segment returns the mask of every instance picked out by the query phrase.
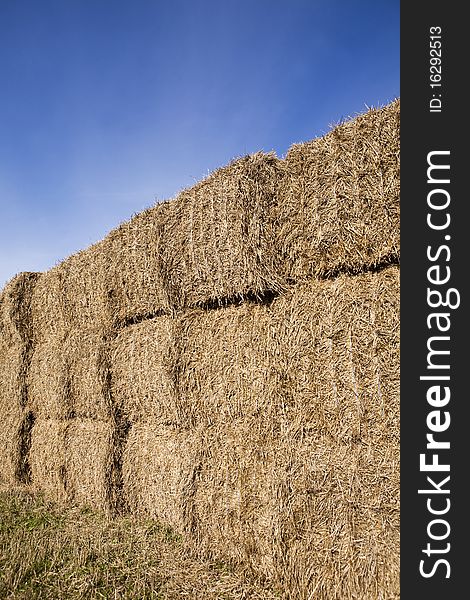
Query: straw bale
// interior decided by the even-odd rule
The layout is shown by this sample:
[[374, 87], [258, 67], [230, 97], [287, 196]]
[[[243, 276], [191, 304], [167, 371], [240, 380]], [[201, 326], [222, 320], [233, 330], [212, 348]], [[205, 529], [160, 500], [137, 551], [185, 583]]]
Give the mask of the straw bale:
[[100, 330], [87, 329], [81, 330], [73, 329], [50, 335], [37, 344], [32, 358], [29, 376], [29, 392], [34, 412], [42, 418], [59, 419], [77, 417], [103, 419], [109, 418], [112, 413], [110, 386], [109, 355], [109, 334]]
[[260, 416], [253, 419], [240, 420], [199, 430], [202, 452], [194, 497], [194, 530], [193, 539], [196, 550], [213, 559], [218, 558], [253, 569], [264, 576], [274, 577], [276, 572], [273, 549], [276, 540], [277, 512], [274, 483], [274, 446], [269, 430]]
[[67, 489], [68, 481], [66, 470], [66, 458], [69, 451], [68, 446], [67, 433], [70, 421], [62, 420], [37, 418], [34, 424], [31, 437], [30, 459], [32, 484], [34, 489], [42, 491], [49, 498], [64, 504], [68, 499]]
[[137, 514], [146, 515], [156, 519], [181, 533], [190, 532], [193, 527], [193, 506], [194, 482], [198, 466], [199, 448], [192, 434], [187, 431], [161, 425], [158, 421], [150, 419], [146, 421], [132, 424], [122, 460], [123, 494], [131, 511]]
[[273, 324], [278, 339], [281, 367], [289, 394], [286, 413], [291, 424], [301, 423], [303, 428], [319, 436], [328, 435], [345, 442], [361, 439], [366, 436], [380, 437], [385, 434], [393, 440], [399, 437], [399, 268], [390, 267], [377, 273], [367, 273], [353, 277], [344, 275], [332, 280], [310, 282], [296, 286], [272, 304]]
[[171, 310], [161, 271], [161, 214], [164, 207], [161, 203], [136, 215], [130, 220], [122, 224], [107, 236], [106, 241], [108, 270], [106, 276], [109, 308], [114, 322], [118, 324], [126, 323], [136, 318], [149, 317]]
[[0, 319], [2, 331], [2, 335], [6, 342], [13, 343], [20, 341], [26, 344], [30, 344], [32, 335], [31, 300], [33, 291], [40, 274], [33, 272], [24, 272], [18, 274], [6, 284], [1, 294], [0, 305]]
[[286, 438], [276, 450], [276, 491], [279, 521], [275, 543], [276, 579], [289, 589], [293, 597], [308, 598], [314, 594], [316, 598], [386, 598], [399, 596], [399, 450], [398, 445], [368, 443], [342, 444], [328, 437], [316, 438], [306, 436], [298, 440]]
[[386, 444], [344, 444], [328, 436], [318, 438], [299, 431], [281, 435], [271, 435], [261, 416], [253, 420], [241, 421], [208, 429], [202, 433], [202, 456], [197, 478], [194, 499], [195, 544], [198, 551], [213, 558], [219, 558], [244, 565], [276, 582], [294, 598], [367, 598], [391, 597], [398, 589], [399, 549], [399, 449]]
[[16, 483], [28, 483], [30, 479], [29, 450], [31, 438], [31, 430], [33, 423], [32, 413], [22, 408], [16, 402], [7, 407], [2, 404], [0, 410], [0, 481], [8, 485], [12, 485]]
[[287, 277], [298, 280], [311, 276], [321, 277], [341, 271], [356, 272], [379, 264], [398, 261], [399, 254], [400, 134], [400, 104], [398, 100], [381, 109], [373, 109], [358, 117], [336, 127], [324, 137], [292, 146], [284, 161], [285, 176], [279, 180], [278, 201], [273, 216], [278, 224], [276, 245], [284, 258]]
[[284, 283], [279, 276], [278, 255], [274, 247], [274, 232], [269, 216], [274, 200], [278, 177], [281, 172], [280, 161], [272, 154], [257, 153], [234, 161], [227, 166], [217, 170], [208, 177], [191, 188], [183, 191], [173, 200], [162, 205], [161, 245], [162, 275], [169, 294], [171, 304], [175, 307], [202, 305], [213, 302], [221, 303], [230, 298], [281, 290]]
[[109, 296], [111, 292], [108, 288], [107, 278], [108, 262], [107, 239], [101, 241], [84, 250], [77, 252], [50, 270], [42, 274], [34, 291], [32, 301], [32, 309], [35, 337], [39, 340], [62, 331], [68, 328], [87, 328], [92, 323], [94, 327], [107, 327], [112, 320]]
[[33, 412], [40, 419], [63, 419], [71, 416], [73, 409], [70, 387], [70, 375], [65, 354], [67, 332], [62, 330], [45, 337], [36, 345], [32, 356], [28, 377], [28, 388], [30, 401]]
[[218, 310], [193, 309], [186, 311], [178, 320], [178, 349], [175, 373], [178, 389], [178, 400], [183, 421], [192, 425], [199, 424], [210, 425], [220, 421], [264, 413], [268, 422], [275, 422], [278, 415], [284, 412], [288, 392], [282, 372], [278, 342], [275, 337], [271, 312], [268, 306], [247, 303], [237, 306], [231, 306]]
[[116, 431], [113, 421], [97, 421], [89, 419], [72, 419], [68, 425], [67, 432], [66, 469], [67, 491], [69, 501], [78, 505], [84, 505], [111, 513], [115, 510], [117, 502], [116, 491], [116, 457], [115, 453]]
[[167, 316], [162, 316], [123, 328], [111, 344], [112, 395], [115, 405], [123, 417], [129, 422], [150, 419], [158, 420], [163, 424], [177, 423], [181, 420], [178, 414], [178, 408], [173, 378], [175, 323], [173, 319]]
[[70, 398], [72, 409], [72, 417], [91, 418], [102, 420], [110, 418], [113, 412], [110, 383], [110, 332], [99, 329], [75, 329], [70, 331], [65, 340], [64, 349], [64, 356], [70, 387]]

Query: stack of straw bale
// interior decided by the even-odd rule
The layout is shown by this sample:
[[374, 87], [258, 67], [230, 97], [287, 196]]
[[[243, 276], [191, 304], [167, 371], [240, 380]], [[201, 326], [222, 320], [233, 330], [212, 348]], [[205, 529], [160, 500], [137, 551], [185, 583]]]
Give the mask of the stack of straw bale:
[[337, 126], [325, 136], [309, 142], [292, 146], [283, 162], [284, 176], [279, 179], [277, 207], [273, 214], [277, 225], [276, 247], [282, 256], [286, 277], [298, 281], [310, 276], [324, 277], [343, 272], [358, 272], [377, 265], [397, 262], [399, 255], [400, 131], [399, 127], [400, 104], [397, 100], [384, 108], [370, 110], [357, 118]]
[[[192, 428], [186, 439], [197, 466], [193, 483], [182, 457], [174, 456], [171, 479], [186, 472], [185, 494], [175, 503], [186, 509], [186, 529], [197, 551], [245, 565], [291, 589], [294, 597], [305, 597], [317, 590], [319, 597], [355, 597], [365, 591], [372, 597], [398, 590], [399, 464], [399, 268], [392, 266], [379, 272], [301, 283], [268, 306], [242, 306], [208, 311], [190, 311], [180, 317], [176, 378], [183, 413]], [[150, 463], [142, 436], [139, 444], [133, 442], [134, 459], [128, 465], [128, 480], [136, 462]], [[160, 494], [160, 480], [151, 466], [144, 485], [149, 494]], [[173, 520], [160, 499], [158, 517], [167, 522]], [[144, 507], [141, 491], [135, 498]]]
[[118, 503], [117, 492], [119, 477], [116, 473], [119, 460], [119, 426], [111, 399], [109, 350], [112, 334], [101, 329], [64, 329], [61, 334], [52, 334], [38, 343], [32, 359], [29, 377], [29, 386], [32, 405], [36, 418], [32, 433], [30, 457], [33, 484], [55, 500], [83, 504], [110, 512], [115, 510]]
[[19, 273], [5, 286], [0, 297], [0, 462], [0, 478], [10, 483], [25, 481], [29, 481], [29, 471], [28, 454], [33, 417], [30, 411], [27, 378], [33, 347], [31, 311], [31, 297], [38, 278], [38, 273]]

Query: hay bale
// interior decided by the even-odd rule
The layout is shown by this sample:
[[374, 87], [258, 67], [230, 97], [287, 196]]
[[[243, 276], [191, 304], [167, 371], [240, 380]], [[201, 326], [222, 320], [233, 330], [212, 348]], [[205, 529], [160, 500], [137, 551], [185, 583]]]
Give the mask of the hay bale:
[[108, 257], [107, 242], [106, 238], [101, 241], [80, 252], [74, 254], [50, 270], [41, 275], [32, 297], [32, 312], [35, 336], [38, 341], [67, 329], [106, 328], [112, 321], [109, 298], [111, 291], [107, 288]]
[[279, 274], [278, 256], [274, 246], [274, 230], [269, 216], [274, 200], [278, 177], [281, 172], [279, 160], [272, 154], [257, 153], [234, 161], [227, 166], [217, 170], [204, 180], [179, 194], [175, 199], [161, 206], [161, 231], [160, 250], [162, 263], [161, 273], [168, 290], [171, 305], [175, 307], [202, 305], [213, 302], [223, 304], [226, 299], [251, 295], [261, 295], [268, 291], [281, 291], [284, 283]]
[[175, 372], [182, 421], [191, 425], [202, 424], [210, 425], [217, 422], [255, 415], [264, 414], [268, 422], [283, 413], [288, 396], [281, 367], [279, 348], [274, 332], [271, 312], [268, 306], [247, 303], [218, 310], [193, 309], [186, 311], [178, 320], [178, 348]]
[[337, 598], [380, 598], [399, 597], [399, 445], [391, 446], [386, 442], [378, 446], [374, 443], [343, 444], [329, 437], [317, 438], [305, 436], [285, 440], [276, 450], [276, 493], [279, 522], [276, 526], [275, 552], [276, 578], [294, 597], [305, 598], [314, 596], [322, 599]]
[[19, 342], [13, 343], [6, 343], [5, 339], [0, 339], [0, 411], [8, 411], [10, 406], [25, 408], [28, 403], [27, 375], [30, 358], [30, 352], [23, 343]]
[[116, 469], [116, 430], [113, 421], [97, 421], [89, 419], [72, 419], [67, 426], [66, 473], [67, 493], [69, 502], [79, 505], [85, 505], [89, 507], [111, 513], [115, 510], [117, 503], [116, 489], [115, 485], [117, 480]]
[[182, 533], [190, 532], [193, 527], [193, 508], [194, 480], [197, 472], [199, 448], [190, 433], [163, 426], [156, 420], [148, 420], [144, 422], [134, 423], [130, 430], [122, 460], [123, 493], [130, 510], [135, 513], [152, 517]]
[[109, 334], [101, 330], [86, 329], [78, 330], [64, 330], [43, 339], [36, 347], [32, 358], [29, 376], [29, 393], [34, 413], [43, 418], [53, 419], [78, 418], [106, 419], [111, 417], [112, 407], [110, 388]]
[[173, 424], [181, 422], [173, 380], [175, 321], [167, 316], [160, 316], [122, 329], [111, 344], [112, 396], [117, 410], [129, 422], [150, 419], [158, 420], [163, 424]]
[[41, 491], [49, 498], [58, 502], [65, 503], [68, 498], [68, 483], [66, 469], [66, 458], [69, 451], [67, 435], [69, 421], [63, 420], [38, 418], [35, 422], [32, 430], [30, 454], [31, 478], [34, 489]]
[[288, 293], [274, 302], [271, 309], [282, 361], [282, 368], [289, 395], [287, 415], [292, 424], [300, 423], [318, 436], [330, 435], [336, 439], [348, 442], [361, 439], [365, 436], [382, 436], [385, 431], [393, 440], [399, 437], [399, 268], [391, 267], [377, 273], [367, 273], [353, 277], [343, 276], [327, 281], [312, 281], [295, 287]]
[[1, 293], [0, 306], [0, 319], [2, 331], [2, 335], [7, 343], [13, 343], [21, 341], [25, 344], [30, 345], [33, 333], [32, 330], [31, 301], [35, 286], [40, 276], [40, 273], [30, 272], [24, 272], [17, 275], [7, 283]]
[[259, 417], [253, 420], [234, 423], [202, 432], [202, 456], [197, 478], [194, 498], [195, 546], [204, 555], [244, 565], [275, 582], [294, 598], [330, 598], [391, 597], [399, 590], [399, 447], [379, 446], [367, 442], [359, 444], [344, 444], [328, 436], [317, 438], [300, 431], [275, 436], [266, 430], [264, 420]]
[[65, 353], [67, 331], [62, 330], [45, 337], [35, 346], [28, 375], [28, 385], [31, 408], [38, 419], [45, 420], [52, 420], [69, 418], [73, 412], [72, 400], [70, 390], [70, 375]]
[[113, 410], [110, 381], [110, 345], [112, 333], [98, 329], [75, 329], [70, 331], [65, 340], [64, 349], [64, 357], [69, 379], [69, 386], [72, 411], [71, 416], [79, 418], [105, 420], [111, 418]]
[[33, 423], [32, 413], [16, 405], [9, 406], [7, 411], [3, 405], [0, 410], [1, 419], [0, 428], [0, 481], [8, 485], [13, 485], [19, 483], [29, 483], [30, 479], [30, 474], [29, 451], [31, 440], [31, 431]]
[[169, 312], [171, 308], [161, 271], [161, 226], [163, 205], [159, 204], [136, 215], [129, 221], [122, 224], [106, 237], [108, 269], [106, 279], [109, 292], [108, 296], [109, 308], [115, 324], [126, 324], [138, 318], [155, 316], [163, 312]]
[[400, 224], [399, 216], [400, 172], [400, 104], [398, 100], [383, 108], [370, 110], [363, 115], [336, 127], [324, 137], [291, 147], [284, 161], [285, 176], [279, 180], [278, 203], [273, 215], [278, 224], [276, 245], [284, 258], [285, 276], [297, 281], [311, 276], [322, 277], [343, 271], [359, 272], [365, 268], [384, 263], [397, 262], [400, 248], [399, 240]]
[[236, 421], [199, 430], [201, 457], [197, 475], [194, 498], [194, 533], [192, 537], [195, 550], [212, 559], [222, 559], [237, 565], [250, 568], [263, 576], [275, 577], [276, 571], [273, 549], [276, 541], [277, 511], [274, 483], [274, 447], [268, 425], [265, 430], [263, 419], [258, 418]]

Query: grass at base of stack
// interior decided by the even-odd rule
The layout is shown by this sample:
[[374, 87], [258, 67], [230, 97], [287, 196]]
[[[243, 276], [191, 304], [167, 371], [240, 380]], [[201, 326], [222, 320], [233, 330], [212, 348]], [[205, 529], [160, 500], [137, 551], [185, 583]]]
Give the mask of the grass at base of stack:
[[355, 119], [339, 125], [324, 137], [291, 147], [283, 164], [285, 174], [278, 189], [278, 204], [272, 215], [278, 225], [276, 246], [284, 258], [285, 276], [298, 281], [311, 276], [324, 277], [343, 271], [356, 272], [387, 262], [397, 262], [399, 255], [400, 211], [399, 207], [400, 185], [400, 102], [398, 100], [381, 109], [373, 109]]
[[2, 290], [0, 304], [0, 319], [3, 339], [10, 344], [16, 344], [21, 342], [28, 346], [32, 343], [33, 330], [31, 312], [31, 300], [35, 286], [40, 276], [40, 273], [30, 272], [22, 272], [11, 279]]
[[269, 217], [273, 203], [280, 173], [280, 162], [274, 155], [259, 152], [239, 159], [216, 171], [193, 187], [183, 191], [174, 199], [161, 205], [161, 230], [160, 247], [162, 267], [161, 272], [171, 305], [176, 308], [214, 303], [224, 304], [224, 299], [236, 298], [284, 289], [284, 282], [279, 275], [278, 255], [273, 244], [273, 231]]
[[151, 419], [159, 420], [163, 424], [176, 424], [182, 419], [179, 414], [173, 380], [175, 322], [171, 317], [162, 316], [123, 328], [112, 342], [111, 346], [112, 396], [116, 407], [124, 418], [129, 422], [136, 422]]
[[67, 508], [45, 501], [43, 497], [21, 489], [6, 491], [0, 488], [0, 597], [31, 599], [48, 598], [118, 598], [122, 600], [153, 598], [200, 600], [274, 600], [282, 596], [273, 592], [267, 585], [234, 570], [220, 561], [197, 560], [189, 555], [183, 543], [168, 528], [148, 519], [140, 521], [133, 515], [122, 516], [111, 520], [88, 509]]
[[170, 526], [179, 533], [187, 533], [193, 529], [193, 506], [194, 482], [198, 467], [199, 447], [194, 442], [194, 437], [190, 432], [162, 426], [158, 421], [148, 420], [143, 422], [135, 423], [131, 427], [124, 452], [122, 465], [123, 479], [123, 493], [131, 512], [152, 517]]

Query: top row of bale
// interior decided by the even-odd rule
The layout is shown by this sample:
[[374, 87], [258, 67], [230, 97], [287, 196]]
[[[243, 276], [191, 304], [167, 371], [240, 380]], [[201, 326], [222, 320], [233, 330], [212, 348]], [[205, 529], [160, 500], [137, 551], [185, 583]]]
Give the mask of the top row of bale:
[[[359, 272], [380, 265], [399, 262], [399, 104], [398, 100], [383, 108], [371, 110], [351, 121], [338, 125], [322, 138], [293, 146], [283, 160], [270, 153], [257, 153], [234, 161], [171, 200], [157, 204], [119, 226], [100, 242], [72, 256], [40, 276], [27, 275], [24, 286], [34, 279], [35, 285], [27, 305], [35, 335], [44, 336], [66, 327], [113, 326], [161, 314], [170, 314], [187, 307], [227, 304], [236, 299], [263, 297], [268, 293], [279, 293], [295, 282], [314, 277], [329, 277], [344, 272]], [[16, 328], [20, 335], [29, 335], [26, 326], [19, 324]]]

